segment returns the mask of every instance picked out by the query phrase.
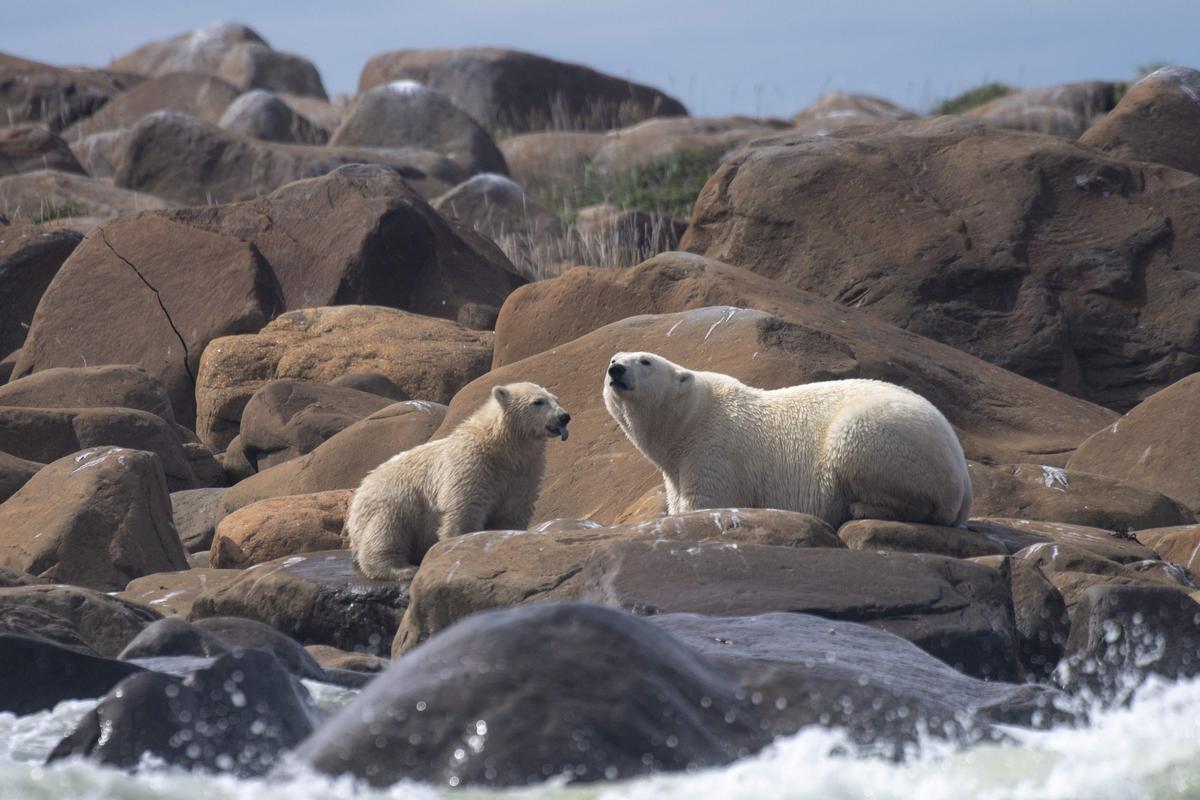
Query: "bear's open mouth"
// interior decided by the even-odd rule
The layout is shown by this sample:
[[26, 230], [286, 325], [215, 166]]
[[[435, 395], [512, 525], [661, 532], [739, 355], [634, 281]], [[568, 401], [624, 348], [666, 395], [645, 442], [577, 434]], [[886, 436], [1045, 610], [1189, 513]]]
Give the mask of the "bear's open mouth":
[[546, 429], [550, 435], [560, 437], [562, 441], [566, 441], [568, 438], [568, 430], [565, 425], [559, 426], [547, 425]]
[[611, 377], [609, 385], [614, 388], [624, 390], [629, 390], [631, 387], [626, 384], [621, 378], [617, 377]]

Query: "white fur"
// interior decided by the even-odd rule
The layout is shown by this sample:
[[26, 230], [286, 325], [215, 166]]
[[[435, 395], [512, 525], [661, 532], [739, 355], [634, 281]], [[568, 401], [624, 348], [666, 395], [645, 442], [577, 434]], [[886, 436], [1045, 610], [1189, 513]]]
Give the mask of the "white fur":
[[441, 440], [429, 442], [398, 454], [368, 474], [351, 498], [346, 526], [354, 561], [365, 575], [378, 579], [400, 578], [406, 567], [416, 564], [436, 541], [478, 530], [526, 528], [532, 515], [544, 473], [546, 437], [566, 434], [566, 415], [555, 396], [533, 383], [520, 383], [496, 388], [486, 403]]
[[968, 517], [972, 491], [962, 447], [948, 421], [931, 403], [909, 390], [881, 381], [856, 379], [813, 383], [774, 390], [756, 389], [720, 373], [690, 371], [652, 353], [618, 353], [610, 363], [626, 367], [622, 389], [606, 373], [603, 393], [606, 408], [634, 445], [663, 472], [670, 514], [706, 508], [741, 507], [775, 508], [815, 514], [835, 527], [854, 517], [958, 525]]

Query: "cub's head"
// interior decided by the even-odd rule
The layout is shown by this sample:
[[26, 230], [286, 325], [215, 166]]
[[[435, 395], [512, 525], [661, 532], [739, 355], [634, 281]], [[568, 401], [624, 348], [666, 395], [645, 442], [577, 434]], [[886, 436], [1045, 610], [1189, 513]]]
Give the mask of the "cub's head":
[[633, 353], [618, 353], [611, 359], [605, 374], [604, 396], [606, 405], [612, 413], [614, 407], [631, 406], [649, 407], [675, 401], [681, 396], [689, 392], [695, 381], [695, 373], [653, 353], [637, 352]]
[[558, 398], [540, 386], [532, 383], [524, 382], [493, 387], [492, 397], [502, 410], [507, 424], [519, 432], [530, 437], [557, 436], [564, 440], [568, 438], [568, 423], [572, 417], [559, 405]]

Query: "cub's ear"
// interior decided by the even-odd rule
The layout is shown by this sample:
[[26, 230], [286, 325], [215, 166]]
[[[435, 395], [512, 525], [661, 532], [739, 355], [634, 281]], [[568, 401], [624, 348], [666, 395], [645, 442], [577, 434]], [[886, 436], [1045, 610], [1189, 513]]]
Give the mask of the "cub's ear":
[[510, 398], [510, 392], [502, 386], [495, 386], [492, 391], [492, 395], [501, 406], [505, 408]]
[[694, 374], [690, 372], [681, 372], [677, 374], [678, 382], [682, 384], [686, 384], [694, 380]]

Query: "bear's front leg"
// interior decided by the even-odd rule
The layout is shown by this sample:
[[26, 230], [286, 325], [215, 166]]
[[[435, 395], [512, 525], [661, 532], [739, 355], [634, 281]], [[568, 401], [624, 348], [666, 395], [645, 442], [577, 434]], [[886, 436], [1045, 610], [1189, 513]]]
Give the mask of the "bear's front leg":
[[465, 503], [452, 506], [443, 512], [437, 532], [438, 542], [446, 539], [485, 529], [486, 509], [479, 503]]

